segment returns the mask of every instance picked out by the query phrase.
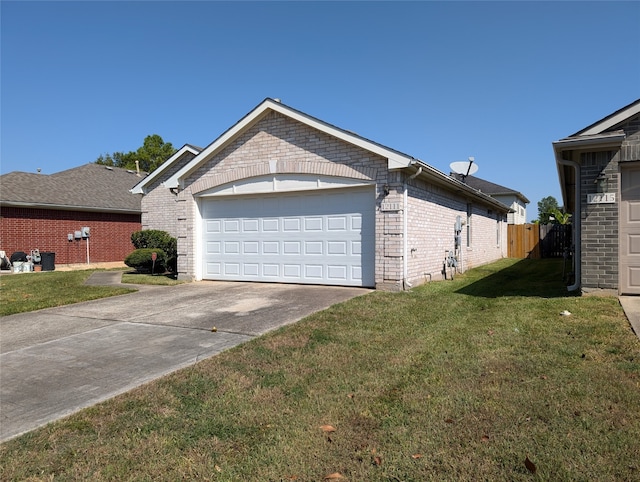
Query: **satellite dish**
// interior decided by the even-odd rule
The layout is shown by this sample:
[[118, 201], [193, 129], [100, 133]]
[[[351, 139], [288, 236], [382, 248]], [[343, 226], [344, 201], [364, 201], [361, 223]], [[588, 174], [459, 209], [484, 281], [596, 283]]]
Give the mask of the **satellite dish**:
[[474, 163], [474, 158], [470, 156], [468, 161], [456, 161], [451, 163], [450, 167], [452, 171], [463, 176], [464, 177], [475, 174], [478, 171], [479, 167], [478, 165]]

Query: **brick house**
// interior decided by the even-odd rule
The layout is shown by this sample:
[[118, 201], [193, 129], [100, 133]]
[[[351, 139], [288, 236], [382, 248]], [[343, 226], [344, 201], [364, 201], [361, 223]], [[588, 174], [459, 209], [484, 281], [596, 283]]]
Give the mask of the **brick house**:
[[553, 143], [564, 204], [568, 211], [572, 213], [574, 264], [574, 280], [569, 289], [585, 292], [600, 290], [611, 290], [621, 294], [640, 294], [640, 99], [630, 104], [574, 134]]
[[[93, 163], [49, 175], [21, 172], [13, 172], [0, 176], [0, 249], [6, 252], [8, 256], [17, 251], [28, 253], [36, 248], [41, 252], [54, 252], [56, 264], [65, 264], [107, 262], [121, 262], [134, 249], [130, 239], [131, 233], [141, 229], [141, 196], [134, 196], [128, 191], [141, 180], [135, 173], [124, 169], [107, 167]], [[90, 228], [88, 238], [83, 231], [85, 227]]]
[[142, 195], [142, 223], [144, 229], [162, 229], [176, 234], [178, 239], [178, 274], [181, 279], [233, 280], [363, 286], [397, 290], [427, 281], [441, 279], [446, 250], [454, 251], [456, 222], [459, 229], [460, 246], [457, 252], [459, 270], [491, 262], [506, 255], [506, 217], [510, 208], [492, 198], [414, 158], [317, 119], [272, 99], [266, 99], [254, 109], [204, 149], [185, 147], [131, 190]]

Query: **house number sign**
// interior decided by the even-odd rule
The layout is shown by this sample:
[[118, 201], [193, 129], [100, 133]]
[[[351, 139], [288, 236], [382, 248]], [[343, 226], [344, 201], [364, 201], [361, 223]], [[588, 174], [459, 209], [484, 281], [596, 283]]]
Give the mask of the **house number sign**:
[[387, 202], [383, 202], [382, 204], [381, 202], [380, 210], [383, 211], [397, 211], [401, 210], [401, 206], [400, 203]]
[[616, 193], [596, 193], [594, 194], [587, 194], [587, 204], [611, 204], [616, 202]]

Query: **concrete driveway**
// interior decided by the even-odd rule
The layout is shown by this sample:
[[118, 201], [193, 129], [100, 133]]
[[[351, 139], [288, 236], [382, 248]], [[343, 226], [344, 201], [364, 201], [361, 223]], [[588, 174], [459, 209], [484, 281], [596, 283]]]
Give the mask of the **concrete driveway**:
[[209, 357], [277, 328], [295, 322], [308, 315], [337, 303], [371, 291], [358, 288], [230, 282], [196, 282], [169, 287], [146, 287], [135, 293], [67, 306], [0, 318], [0, 441], [4, 441]]

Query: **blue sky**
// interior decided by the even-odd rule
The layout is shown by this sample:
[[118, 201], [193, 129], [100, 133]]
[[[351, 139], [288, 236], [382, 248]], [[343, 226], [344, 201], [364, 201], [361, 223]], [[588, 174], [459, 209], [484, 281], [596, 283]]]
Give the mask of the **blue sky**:
[[210, 2], [128, 1], [43, 2], [1, 1], [1, 173], [18, 171], [53, 173], [94, 161], [100, 154], [138, 149], [147, 135], [157, 134], [177, 148], [187, 143], [205, 147], [267, 97], [280, 98], [286, 105], [420, 159], [446, 173], [450, 163], [473, 156], [480, 168], [476, 176], [520, 191], [530, 199], [528, 218], [537, 218], [537, 201], [550, 194], [562, 203], [551, 143], [583, 128], [640, 97], [640, 2]]

